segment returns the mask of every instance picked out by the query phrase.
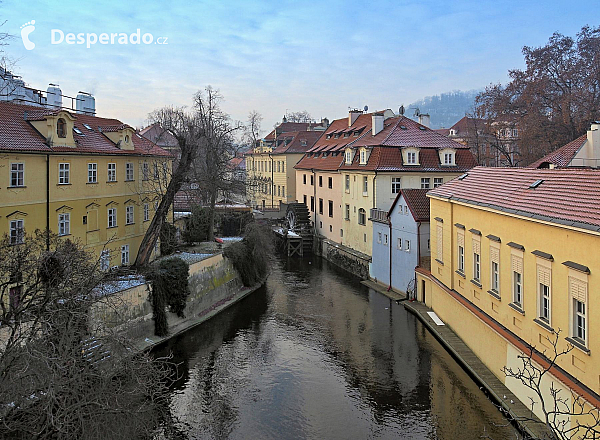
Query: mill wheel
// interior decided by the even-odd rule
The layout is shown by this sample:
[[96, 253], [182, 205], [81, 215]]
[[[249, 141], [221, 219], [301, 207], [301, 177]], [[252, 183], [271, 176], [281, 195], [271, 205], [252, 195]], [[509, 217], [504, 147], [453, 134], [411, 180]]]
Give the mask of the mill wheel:
[[302, 203], [292, 203], [288, 205], [286, 215], [286, 219], [288, 228], [293, 231], [301, 230], [304, 227], [310, 225], [310, 220], [309, 213], [308, 209], [306, 205]]

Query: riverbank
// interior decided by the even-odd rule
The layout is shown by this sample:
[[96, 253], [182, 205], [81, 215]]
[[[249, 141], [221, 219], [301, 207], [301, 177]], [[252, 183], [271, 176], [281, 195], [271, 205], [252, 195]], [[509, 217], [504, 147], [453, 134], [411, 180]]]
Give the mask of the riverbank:
[[433, 311], [420, 302], [406, 300], [403, 304], [406, 309], [415, 315], [428, 329], [431, 333], [445, 348], [469, 375], [474, 379], [477, 384], [484, 388], [492, 400], [508, 414], [510, 419], [516, 423], [521, 431], [534, 438], [550, 438], [550, 433], [545, 425], [540, 421], [533, 421], [538, 419], [483, 363], [473, 352], [447, 325], [436, 323], [429, 313]]

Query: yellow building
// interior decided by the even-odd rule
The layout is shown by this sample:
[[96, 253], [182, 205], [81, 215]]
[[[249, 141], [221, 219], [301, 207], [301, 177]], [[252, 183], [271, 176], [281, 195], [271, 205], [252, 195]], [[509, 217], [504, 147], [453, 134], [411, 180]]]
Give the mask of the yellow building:
[[[570, 401], [570, 390], [600, 408], [600, 307], [600, 238], [600, 171], [579, 169], [557, 169], [553, 170], [477, 167], [441, 187], [429, 192], [431, 207], [431, 272], [417, 268], [418, 299], [434, 310], [444, 322], [456, 332], [493, 373], [529, 407], [531, 398], [538, 399], [515, 379], [506, 379], [501, 370], [504, 366], [515, 368], [521, 366], [520, 356], [534, 348], [533, 361], [544, 368], [549, 363], [542, 353], [551, 354], [551, 342], [558, 334], [558, 350], [573, 348], [559, 359], [542, 385], [547, 405], [552, 402], [549, 389], [552, 382], [556, 388], [563, 390], [560, 396]], [[533, 406], [535, 413], [541, 418], [540, 402]]]
[[0, 231], [9, 235], [14, 244], [23, 241], [22, 234], [46, 229], [79, 242], [97, 254], [103, 268], [132, 263], [135, 259], [139, 245], [154, 213], [158, 199], [157, 186], [170, 175], [171, 156], [150, 141], [136, 134], [134, 129], [118, 120], [96, 117], [60, 109], [51, 109], [0, 102], [0, 181], [6, 182], [0, 196]]
[[296, 200], [296, 175], [294, 167], [303, 156], [306, 151], [311, 148], [326, 128], [326, 122], [321, 124], [305, 123], [293, 123], [284, 121], [256, 145], [251, 153], [247, 153], [246, 161], [247, 191], [252, 205], [260, 209], [267, 208], [278, 208], [281, 203], [289, 203]]

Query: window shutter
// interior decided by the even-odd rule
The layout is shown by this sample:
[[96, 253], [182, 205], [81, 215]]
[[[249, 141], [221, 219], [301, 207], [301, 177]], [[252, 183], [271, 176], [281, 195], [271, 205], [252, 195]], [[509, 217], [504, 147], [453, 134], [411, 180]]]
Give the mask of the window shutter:
[[549, 268], [541, 266], [538, 266], [538, 283], [546, 286], [550, 286], [551, 273]]
[[437, 251], [437, 258], [439, 261], [443, 261], [443, 227], [440, 223], [437, 226], [437, 245], [436, 243]]
[[479, 254], [480, 256], [481, 252], [481, 245], [479, 240], [474, 239], [472, 242], [473, 248], [473, 253]]
[[465, 234], [459, 233], [457, 235], [457, 242], [458, 246], [460, 246], [464, 248], [465, 244], [465, 240], [464, 235]]
[[583, 281], [573, 277], [569, 277], [569, 285], [570, 295], [575, 299], [583, 303], [587, 303], [587, 283]]
[[491, 247], [490, 250], [490, 255], [491, 261], [496, 263], [499, 265], [500, 256], [499, 255], [499, 249], [495, 247]]
[[512, 271], [518, 273], [523, 274], [523, 259], [515, 256], [513, 254], [512, 259]]

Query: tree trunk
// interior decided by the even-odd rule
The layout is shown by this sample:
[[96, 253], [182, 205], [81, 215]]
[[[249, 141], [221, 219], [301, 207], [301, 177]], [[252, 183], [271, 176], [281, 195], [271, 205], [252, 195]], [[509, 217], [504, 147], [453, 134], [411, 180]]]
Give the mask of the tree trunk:
[[215, 212], [216, 198], [216, 194], [218, 190], [216, 187], [215, 190], [211, 191], [210, 197], [209, 216], [209, 227], [207, 237], [208, 241], [214, 241], [214, 230]]

